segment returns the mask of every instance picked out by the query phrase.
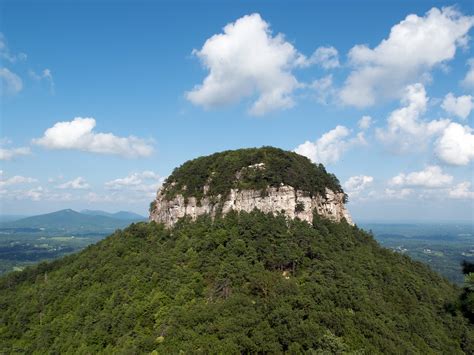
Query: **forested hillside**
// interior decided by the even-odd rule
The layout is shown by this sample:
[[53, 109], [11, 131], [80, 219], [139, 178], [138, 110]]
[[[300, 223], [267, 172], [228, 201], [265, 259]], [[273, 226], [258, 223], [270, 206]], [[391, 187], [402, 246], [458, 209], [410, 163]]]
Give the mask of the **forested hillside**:
[[316, 217], [312, 224], [257, 212], [232, 214], [213, 220], [202, 216], [195, 222], [182, 220], [171, 231], [156, 223], [136, 223], [75, 255], [0, 278], [0, 353], [159, 353], [252, 353], [261, 352], [294, 354], [316, 350], [332, 353], [357, 352], [363, 354], [386, 353], [474, 353], [473, 329], [459, 312], [449, 307], [459, 296], [460, 291], [422, 264], [380, 247], [369, 234], [346, 223], [333, 223]]

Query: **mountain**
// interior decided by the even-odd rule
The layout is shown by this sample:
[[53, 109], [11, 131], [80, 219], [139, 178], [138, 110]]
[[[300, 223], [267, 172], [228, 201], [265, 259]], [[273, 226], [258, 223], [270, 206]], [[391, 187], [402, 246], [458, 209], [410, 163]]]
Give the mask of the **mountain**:
[[290, 218], [298, 218], [311, 223], [314, 209], [323, 217], [339, 222], [344, 219], [352, 225], [352, 220], [344, 204], [348, 199], [335, 175], [327, 173], [323, 165], [315, 165], [308, 159], [298, 154], [271, 147], [264, 147], [221, 152], [189, 161], [173, 171], [160, 190], [150, 207], [150, 219], [172, 227], [181, 217], [188, 216], [193, 220], [201, 215], [208, 214], [214, 217], [218, 214], [225, 214], [231, 211], [250, 212], [255, 208], [264, 212], [283, 213]]
[[[228, 354], [242, 353], [401, 354], [474, 353], [474, 328], [455, 306], [461, 290], [422, 264], [379, 246], [370, 234], [343, 219], [338, 221], [314, 210], [311, 222], [286, 214], [291, 211], [263, 211], [264, 205], [257, 205], [251, 212], [232, 210], [225, 213], [186, 215], [172, 224], [152, 222], [133, 224], [76, 254], [49, 263], [45, 263], [0, 277], [0, 353], [114, 353], [137, 354], [199, 353]], [[205, 170], [195, 169], [196, 173], [182, 178], [187, 184], [178, 188], [184, 199], [206, 195], [200, 184], [210, 178], [198, 174]], [[319, 196], [326, 194], [325, 181], [333, 183], [330, 190], [337, 192], [336, 180], [323, 178], [310, 180], [303, 188], [294, 181], [282, 183]], [[253, 165], [253, 161], [244, 150], [237, 153], [240, 157], [229, 184], [217, 192], [225, 202], [232, 193], [235, 171], [239, 172], [241, 164]], [[292, 159], [293, 153], [264, 149], [268, 159]], [[256, 181], [249, 189], [263, 188], [283, 177], [274, 176], [274, 180]], [[224, 175], [228, 165], [214, 166], [210, 176]], [[282, 168], [267, 174], [292, 174]], [[163, 188], [179, 185], [172, 177]], [[188, 182], [196, 180], [196, 191]]]
[[25, 215], [10, 215], [6, 214], [4, 215], [0, 215], [0, 223], [6, 222], [10, 222], [18, 220], [24, 218], [29, 217]]
[[[73, 232], [77, 231], [84, 232], [100, 230], [101, 231], [114, 231], [115, 229], [122, 228], [131, 223], [131, 220], [124, 220], [106, 216], [94, 215], [90, 215], [77, 212], [71, 209], [64, 209], [56, 212], [23, 218], [15, 221], [2, 223], [0, 224], [0, 228], [6, 229], [29, 228], [40, 228], [49, 231], [56, 231]], [[141, 218], [137, 220], [143, 220]]]
[[119, 219], [124, 220], [132, 220], [136, 221], [141, 220], [146, 220], [147, 218], [141, 215], [137, 214], [133, 212], [125, 211], [121, 211], [114, 213], [110, 213], [105, 211], [97, 210], [92, 210], [84, 209], [86, 210], [81, 210], [80, 213], [88, 215], [103, 216]]

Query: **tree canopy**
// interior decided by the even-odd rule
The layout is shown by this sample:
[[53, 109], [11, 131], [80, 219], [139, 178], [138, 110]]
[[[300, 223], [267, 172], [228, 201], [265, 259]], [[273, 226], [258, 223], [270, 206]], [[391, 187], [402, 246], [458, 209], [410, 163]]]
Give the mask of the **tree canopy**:
[[[307, 158], [298, 154], [272, 147], [231, 150], [213, 154], [188, 161], [173, 171], [164, 184], [167, 198], [171, 198], [179, 193], [186, 197], [194, 196], [199, 199], [204, 196], [226, 196], [232, 188], [264, 190], [268, 186], [277, 187], [283, 184], [292, 186], [296, 189], [304, 191], [311, 195], [324, 194], [326, 187], [336, 192], [343, 192], [340, 184], [335, 175], [328, 173], [322, 164], [315, 165]], [[208, 185], [208, 192], [203, 188]]]
[[210, 353], [302, 353], [306, 352], [333, 353], [474, 353], [473, 328], [460, 312], [448, 312], [445, 305], [459, 297], [460, 290], [422, 264], [380, 247], [367, 232], [344, 223], [332, 223], [315, 215], [313, 224], [255, 211], [251, 213], [231, 213], [213, 220], [204, 215], [196, 221], [182, 220], [171, 230], [153, 222], [133, 224], [81, 252], [50, 263], [45, 263], [0, 278], [0, 353], [122, 353], [126, 354]]

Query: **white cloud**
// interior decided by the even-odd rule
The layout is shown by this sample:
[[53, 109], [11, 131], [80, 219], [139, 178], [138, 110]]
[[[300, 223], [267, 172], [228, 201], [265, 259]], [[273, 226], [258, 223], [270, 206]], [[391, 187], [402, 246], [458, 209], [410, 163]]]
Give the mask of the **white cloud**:
[[360, 191], [371, 185], [373, 181], [374, 180], [372, 176], [358, 175], [360, 176], [353, 176], [348, 179], [344, 184], [344, 186], [347, 190], [352, 191]]
[[372, 117], [370, 116], [365, 115], [358, 121], [358, 125], [359, 129], [363, 130], [367, 130], [372, 125], [373, 121]]
[[57, 186], [57, 188], [62, 189], [86, 189], [90, 188], [90, 186], [86, 181], [85, 179], [81, 177], [78, 177], [74, 179], [66, 182]]
[[452, 93], [448, 93], [445, 97], [441, 106], [447, 113], [455, 115], [465, 120], [469, 115], [471, 111], [474, 107], [473, 98], [471, 95], [466, 95], [455, 97]]
[[406, 188], [400, 189], [393, 189], [387, 188], [384, 190], [384, 194], [380, 197], [390, 199], [396, 199], [401, 200], [406, 198], [412, 194], [413, 190], [411, 189]]
[[[19, 76], [8, 69], [4, 67], [0, 67], [0, 96], [7, 95], [13, 95], [21, 91], [23, 87], [23, 82]], [[9, 49], [7, 43], [5, 36], [0, 31], [0, 62], [5, 61], [12, 63], [16, 62], [18, 60], [26, 60], [26, 54], [22, 53], [16, 54], [12, 54]]]
[[16, 185], [21, 184], [27, 184], [37, 182], [37, 180], [33, 178], [29, 177], [26, 177], [17, 175], [9, 178], [5, 178], [2, 170], [0, 170], [0, 188], [4, 188], [8, 186]]
[[149, 192], [156, 193], [157, 189], [160, 187], [164, 180], [164, 178], [157, 174], [151, 171], [144, 171], [130, 174], [124, 178], [120, 178], [109, 181], [105, 183], [105, 188], [112, 190], [116, 190], [129, 189], [134, 191]]
[[467, 181], [455, 185], [453, 188], [452, 187], [449, 191], [449, 197], [455, 199], [474, 199], [474, 191], [471, 190], [471, 183]]
[[327, 105], [332, 98], [333, 98], [336, 93], [336, 91], [333, 86], [333, 78], [331, 74], [323, 77], [319, 79], [313, 81], [309, 86], [315, 92], [315, 96], [317, 101], [322, 104]]
[[307, 64], [317, 64], [326, 69], [331, 69], [336, 68], [340, 66], [339, 60], [338, 53], [337, 49], [331, 46], [329, 47], [318, 47], [310, 58]]
[[17, 199], [15, 200], [28, 199], [38, 201], [42, 195], [43, 190], [41, 186], [32, 188], [27, 185], [38, 182], [38, 180], [34, 178], [17, 175], [7, 178], [2, 170], [0, 170], [0, 194], [2, 197], [2, 199]]
[[307, 141], [297, 147], [294, 151], [299, 154], [307, 157], [314, 162], [326, 164], [330, 164], [339, 161], [343, 154], [351, 147], [358, 145], [366, 144], [365, 140], [362, 133], [360, 133], [355, 137], [349, 138], [351, 131], [344, 126], [337, 125], [337, 127], [321, 136], [317, 141], [313, 142]]
[[58, 122], [52, 127], [46, 130], [43, 137], [33, 140], [33, 143], [49, 149], [74, 149], [87, 152], [106, 154], [115, 154], [130, 158], [137, 157], [143, 157], [151, 155], [153, 151], [153, 147], [145, 140], [133, 136], [125, 137], [120, 137], [116, 136], [111, 133], [97, 133], [93, 131], [97, 121], [93, 118], [85, 118], [77, 117], [70, 121]]
[[44, 193], [44, 189], [40, 186], [24, 191], [17, 191], [16, 194], [16, 198], [20, 199], [25, 198], [29, 199], [33, 201], [40, 201], [43, 197]]
[[0, 190], [0, 193], [4, 199], [13, 200], [21, 200], [44, 201], [66, 201], [79, 200], [80, 198], [69, 193], [53, 193], [47, 189], [46, 189], [41, 186], [37, 186], [32, 188], [15, 189], [9, 190]]
[[38, 74], [32, 70], [28, 71], [31, 78], [37, 81], [46, 80], [49, 84], [51, 92], [52, 93], [54, 94], [55, 85], [51, 70], [47, 68]]
[[428, 166], [423, 170], [407, 174], [401, 173], [390, 180], [389, 184], [393, 186], [410, 187], [437, 188], [444, 187], [451, 184], [453, 180], [453, 176], [443, 173], [442, 169], [438, 166]]
[[0, 68], [0, 89], [1, 87], [0, 95], [12, 95], [16, 94], [21, 91], [23, 87], [23, 83], [20, 77], [6, 68]]
[[473, 129], [468, 126], [464, 126], [453, 122], [445, 129], [443, 131], [441, 135], [435, 143], [435, 154], [444, 162], [453, 165], [467, 165], [470, 161], [474, 159], [474, 138]]
[[340, 97], [343, 103], [359, 107], [365, 107], [373, 105], [378, 97], [396, 97], [401, 94], [402, 88], [415, 81], [420, 81], [425, 77], [429, 77], [430, 70], [454, 58], [456, 51], [458, 47], [466, 47], [469, 39], [468, 32], [474, 24], [474, 16], [465, 16], [451, 6], [441, 9], [433, 8], [422, 17], [412, 14], [408, 15], [404, 20], [392, 27], [389, 36], [372, 49], [365, 45], [356, 45], [349, 51], [349, 59], [353, 69], [346, 81], [340, 93]]
[[201, 49], [192, 51], [200, 60], [209, 73], [201, 85], [196, 86], [186, 94], [187, 99], [193, 103], [208, 108], [214, 108], [238, 102], [244, 98], [258, 96], [250, 109], [250, 113], [254, 115], [262, 115], [272, 110], [289, 108], [295, 104], [291, 94], [300, 85], [291, 72], [292, 68], [300, 66], [308, 66], [308, 60], [295, 49], [293, 45], [285, 40], [283, 34], [272, 35], [269, 24], [262, 19], [259, 14], [250, 14], [224, 26], [223, 33], [214, 35], [207, 40]]
[[405, 152], [423, 148], [428, 140], [428, 139], [441, 132], [448, 126], [450, 121], [446, 119], [442, 120], [424, 121], [420, 118], [426, 111], [428, 100], [424, 86], [419, 83], [407, 86], [401, 101], [402, 107], [393, 111], [388, 118], [388, 124], [386, 129], [376, 129], [376, 137], [385, 144], [389, 146], [393, 149], [400, 152]]
[[9, 148], [4, 148], [0, 147], [0, 161], [3, 160], [9, 160], [13, 159], [18, 156], [28, 155], [31, 154], [30, 148], [29, 147]]
[[348, 179], [343, 185], [346, 192], [351, 197], [357, 197], [359, 194], [370, 186], [371, 186], [374, 180], [375, 179], [371, 176], [360, 175], [356, 176], [353, 176]]
[[470, 58], [467, 62], [467, 64], [469, 68], [464, 78], [461, 82], [462, 85], [468, 88], [474, 88], [474, 58]]

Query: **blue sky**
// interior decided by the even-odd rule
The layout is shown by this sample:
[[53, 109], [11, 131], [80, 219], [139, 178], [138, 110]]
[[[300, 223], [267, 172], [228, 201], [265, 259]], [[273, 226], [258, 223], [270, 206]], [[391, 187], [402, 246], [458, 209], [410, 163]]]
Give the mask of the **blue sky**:
[[0, 150], [0, 214], [36, 214], [64, 208], [85, 209], [130, 210], [144, 214], [158, 186], [173, 169], [188, 159], [226, 149], [270, 145], [296, 151], [326, 165], [328, 170], [336, 174], [350, 196], [349, 209], [356, 220], [468, 220], [474, 217], [473, 137], [474, 56], [471, 50], [474, 18], [472, 2], [418, 1], [244, 1], [236, 3], [217, 1], [186, 1], [162, 2], [140, 1], [1, 1], [0, 54], [1, 103]]

